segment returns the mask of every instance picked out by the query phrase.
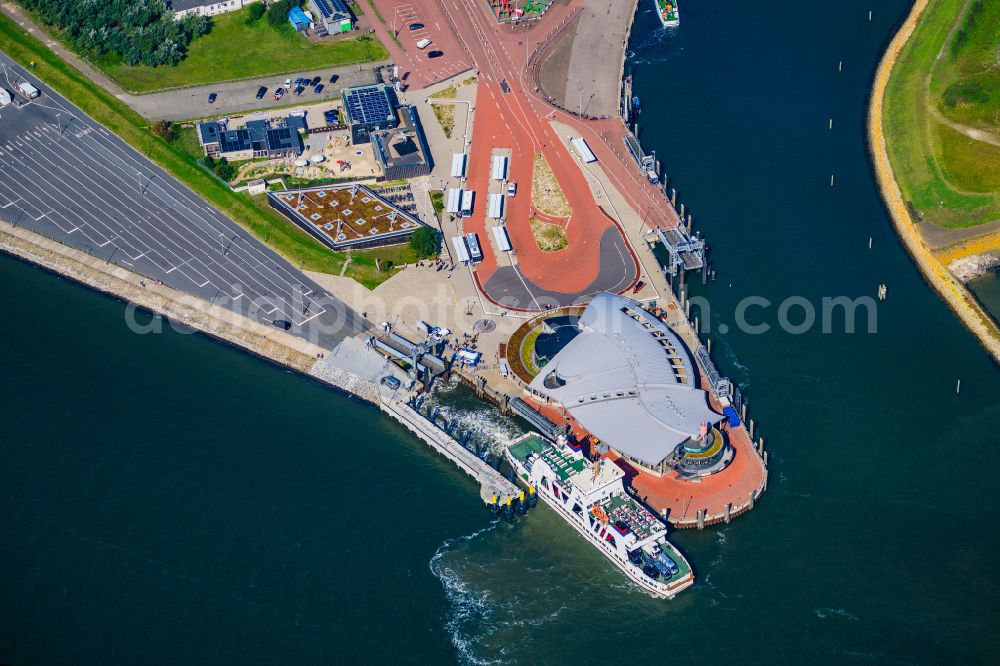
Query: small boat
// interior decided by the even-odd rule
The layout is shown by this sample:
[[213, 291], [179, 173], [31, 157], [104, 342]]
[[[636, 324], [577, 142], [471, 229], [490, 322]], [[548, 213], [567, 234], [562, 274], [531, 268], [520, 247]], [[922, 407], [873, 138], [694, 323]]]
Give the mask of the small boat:
[[676, 27], [680, 25], [680, 21], [678, 4], [678, 0], [654, 0], [656, 5], [657, 13], [664, 27]]

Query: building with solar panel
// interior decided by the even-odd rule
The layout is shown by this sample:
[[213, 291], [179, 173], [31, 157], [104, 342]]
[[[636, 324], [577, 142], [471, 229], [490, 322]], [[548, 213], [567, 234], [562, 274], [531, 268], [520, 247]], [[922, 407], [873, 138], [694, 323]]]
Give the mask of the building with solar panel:
[[351, 130], [352, 144], [364, 144], [371, 142], [371, 133], [380, 130], [391, 129], [399, 126], [399, 117], [396, 111], [396, 100], [392, 89], [382, 84], [371, 84], [342, 89], [342, 97], [347, 123]]
[[316, 24], [316, 31], [321, 36], [328, 34], [334, 35], [349, 32], [353, 25], [353, 17], [344, 0], [309, 0], [308, 4], [314, 16], [318, 17]]
[[265, 120], [248, 121], [243, 128], [229, 130], [224, 123], [218, 121], [204, 122], [198, 125], [199, 140], [206, 155], [216, 158], [221, 157], [234, 161], [256, 158], [275, 159], [284, 159], [298, 156], [304, 151], [300, 131], [307, 129], [302, 116], [289, 116], [276, 125]]

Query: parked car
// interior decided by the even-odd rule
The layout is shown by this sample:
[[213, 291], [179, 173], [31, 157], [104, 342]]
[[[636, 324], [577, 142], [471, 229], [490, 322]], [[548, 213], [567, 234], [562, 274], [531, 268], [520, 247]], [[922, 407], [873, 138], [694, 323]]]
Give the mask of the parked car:
[[289, 78], [286, 78], [286, 79], [284, 84], [286, 88], [289, 88], [291, 86], [292, 82], [293, 81]]
[[274, 326], [280, 328], [284, 330], [289, 330], [292, 325], [290, 321], [284, 320], [273, 320], [272, 323]]
[[417, 49], [424, 49], [432, 43], [432, 40], [425, 38], [416, 42]]
[[324, 113], [324, 118], [327, 124], [334, 125], [339, 123], [339, 117], [337, 112], [333, 110]]
[[423, 23], [416, 22], [414, 23], [409, 24], [408, 29], [411, 31], [415, 31], [423, 29], [425, 27]]
[[321, 83], [321, 77], [319, 76], [315, 76], [308, 85], [315, 86]]
[[296, 96], [301, 95], [305, 88], [303, 85], [299, 85], [299, 86], [295, 88], [294, 93]]
[[275, 100], [280, 100], [283, 96], [285, 92], [284, 88], [278, 87], [280, 88], [277, 88], [273, 96], [274, 101]]
[[433, 50], [435, 51], [430, 51], [428, 54], [428, 58], [431, 59], [439, 58], [443, 56], [444, 54], [443, 52], [438, 50]]
[[332, 74], [329, 80], [329, 83], [333, 84], [334, 83], [339, 79], [339, 76], [335, 74]]
[[303, 84], [305, 80], [301, 77], [297, 77], [294, 82], [294, 85], [297, 87]]
[[265, 86], [261, 86], [258, 90], [256, 95], [256, 99], [260, 100], [261, 99], [265, 96], [267, 92], [267, 88]]
[[321, 93], [324, 89], [325, 86], [323, 84], [319, 84], [315, 86], [314, 91], [316, 93]]
[[208, 103], [213, 105], [216, 101], [217, 97], [217, 93], [213, 92], [209, 94], [208, 99]]
[[508, 182], [507, 189], [507, 197], [514, 197], [516, 194], [517, 186], [516, 182]]

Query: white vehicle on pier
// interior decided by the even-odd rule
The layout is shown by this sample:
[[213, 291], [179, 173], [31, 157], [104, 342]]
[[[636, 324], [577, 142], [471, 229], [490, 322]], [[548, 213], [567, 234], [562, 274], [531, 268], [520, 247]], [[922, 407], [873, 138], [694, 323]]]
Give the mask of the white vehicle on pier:
[[562, 443], [553, 443], [534, 432], [510, 442], [505, 449], [505, 455], [515, 470], [518, 480], [536, 492], [540, 497], [644, 591], [660, 598], [671, 598], [694, 583], [694, 576], [689, 563], [666, 539], [667, 529], [663, 522], [627, 493], [623, 484], [624, 472], [611, 461], [590, 462], [581, 453]]

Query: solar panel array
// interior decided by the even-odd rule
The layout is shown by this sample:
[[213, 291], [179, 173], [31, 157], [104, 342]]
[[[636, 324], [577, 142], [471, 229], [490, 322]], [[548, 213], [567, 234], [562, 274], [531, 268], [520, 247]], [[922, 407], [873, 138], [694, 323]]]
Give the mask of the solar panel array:
[[383, 86], [374, 86], [350, 91], [346, 94], [346, 101], [350, 117], [354, 123], [376, 124], [383, 123], [391, 116], [389, 102]]
[[349, 15], [349, 12], [345, 4], [342, 0], [314, 0], [317, 7], [324, 18], [330, 18], [335, 15]]

